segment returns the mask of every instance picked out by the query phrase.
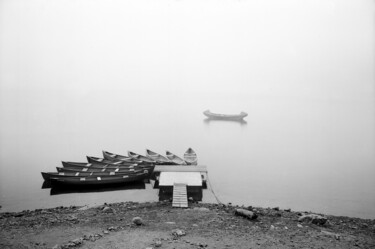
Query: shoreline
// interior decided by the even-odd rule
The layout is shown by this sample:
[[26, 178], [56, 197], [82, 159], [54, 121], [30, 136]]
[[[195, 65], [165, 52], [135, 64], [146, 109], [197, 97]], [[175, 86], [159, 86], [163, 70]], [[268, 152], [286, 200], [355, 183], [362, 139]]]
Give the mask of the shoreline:
[[[126, 202], [110, 203], [91, 207], [85, 206], [56, 207], [43, 209], [27, 210], [20, 212], [0, 212], [0, 248], [7, 248], [149, 248], [200, 248], [204, 247], [211, 248], [301, 248], [305, 247], [316, 248], [330, 248], [334, 247], [345, 248], [368, 248], [375, 247], [375, 220], [332, 215], [314, 214], [324, 218], [319, 221], [304, 217], [311, 216], [312, 212], [299, 212], [288, 209], [284, 210], [277, 208], [248, 207], [228, 204], [221, 204], [189, 202], [189, 208], [173, 208], [169, 200], [161, 202]], [[243, 210], [255, 216], [242, 216], [237, 210]], [[133, 221], [134, 217], [139, 217], [143, 223], [138, 226]], [[184, 235], [173, 235], [173, 231], [183, 231]]]

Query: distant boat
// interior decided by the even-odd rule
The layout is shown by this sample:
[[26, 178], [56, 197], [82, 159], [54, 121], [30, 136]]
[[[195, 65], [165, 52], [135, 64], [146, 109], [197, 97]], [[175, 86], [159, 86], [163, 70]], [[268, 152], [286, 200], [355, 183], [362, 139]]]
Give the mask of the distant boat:
[[187, 165], [187, 163], [181, 158], [174, 154], [169, 151], [166, 151], [166, 155], [168, 159], [172, 161], [174, 163], [178, 165]]
[[146, 149], [146, 156], [152, 160], [156, 161], [157, 164], [162, 164], [166, 165], [175, 164], [167, 158], [158, 153], [155, 152], [148, 149]]
[[186, 152], [184, 154], [184, 159], [188, 165], [197, 165], [197, 155], [193, 149], [192, 148], [188, 148]]
[[207, 110], [203, 112], [204, 115], [211, 119], [215, 119], [230, 120], [240, 120], [249, 115], [245, 112], [241, 112], [240, 114], [221, 114], [213, 113], [208, 110]]

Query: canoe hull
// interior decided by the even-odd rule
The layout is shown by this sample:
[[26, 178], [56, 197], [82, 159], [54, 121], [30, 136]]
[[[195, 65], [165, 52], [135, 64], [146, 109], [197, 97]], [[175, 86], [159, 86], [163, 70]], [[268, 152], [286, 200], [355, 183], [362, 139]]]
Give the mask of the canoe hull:
[[242, 119], [249, 115], [248, 114], [244, 112], [242, 112], [239, 114], [221, 114], [213, 113], [208, 110], [207, 110], [203, 112], [204, 115], [211, 119], [226, 120], [244, 120]]
[[50, 178], [51, 184], [53, 186], [59, 185], [76, 186], [96, 186], [119, 185], [128, 183], [132, 182], [143, 181], [146, 179], [148, 174], [144, 173], [140, 174], [130, 175], [117, 176], [113, 176], [91, 177], [70, 177]]

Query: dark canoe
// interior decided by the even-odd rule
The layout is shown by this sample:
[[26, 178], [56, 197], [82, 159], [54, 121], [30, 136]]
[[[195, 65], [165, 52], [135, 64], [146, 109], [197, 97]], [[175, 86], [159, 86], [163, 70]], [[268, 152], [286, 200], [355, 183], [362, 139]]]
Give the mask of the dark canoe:
[[188, 148], [186, 152], [184, 154], [184, 159], [188, 165], [197, 165], [197, 155], [193, 149], [192, 148]]
[[102, 176], [88, 177], [58, 177], [50, 178], [51, 185], [54, 186], [58, 185], [77, 186], [97, 186], [114, 185], [118, 185], [127, 183], [132, 182], [143, 181], [148, 178], [148, 174], [146, 173], [137, 173], [139, 174], [127, 175]]
[[207, 110], [203, 112], [204, 115], [211, 119], [215, 119], [230, 120], [240, 120], [249, 115], [245, 112], [241, 112], [240, 114], [221, 114], [213, 113], [208, 110]]
[[131, 165], [127, 166], [121, 165], [112, 166], [114, 165], [98, 165], [86, 166], [78, 164], [71, 163], [67, 163], [67, 162], [63, 164], [63, 167], [66, 168], [84, 171], [90, 171], [88, 170], [99, 171], [103, 171], [106, 169], [114, 171], [117, 169], [119, 170], [134, 169], [154, 169], [155, 165], [134, 165], [136, 166]]
[[175, 164], [167, 158], [158, 153], [155, 152], [148, 149], [146, 149], [146, 156], [152, 160], [156, 161], [157, 164], [166, 165]]
[[178, 165], [186, 165], [186, 162], [181, 158], [174, 154], [169, 151], [166, 151], [166, 154], [167, 158], [173, 162]]
[[133, 175], [137, 173], [148, 173], [148, 171], [146, 170], [139, 170], [137, 171], [117, 172], [112, 171], [110, 172], [77, 172], [73, 171], [61, 172], [41, 172], [42, 176], [44, 180], [49, 181], [51, 177], [52, 178], [69, 177], [95, 177], [100, 176], [100, 177], [104, 176], [121, 175], [119, 176], [126, 175]]
[[110, 168], [116, 168], [120, 167], [122, 168], [135, 167], [139, 165], [137, 164], [104, 164], [90, 163], [76, 162], [72, 162], [62, 161], [62, 163], [63, 167], [72, 166], [70, 165], [84, 167], [101, 168], [105, 167]]
[[119, 168], [115, 169], [107, 168], [100, 169], [94, 168], [82, 168], [78, 167], [76, 168], [72, 167], [68, 168], [60, 167], [56, 167], [58, 173], [62, 172], [73, 173], [93, 173], [94, 175], [107, 174], [111, 175], [112, 173], [119, 174], [140, 173], [148, 171], [147, 172], [149, 173], [150, 177], [154, 169], [154, 166], [146, 166], [148, 167], [136, 168], [128, 168], [130, 169], [123, 168]]
[[144, 162], [152, 163], [156, 163], [156, 161], [145, 156], [135, 153], [131, 151], [128, 151], [129, 158], [130, 157], [134, 159], [139, 160], [140, 160]]

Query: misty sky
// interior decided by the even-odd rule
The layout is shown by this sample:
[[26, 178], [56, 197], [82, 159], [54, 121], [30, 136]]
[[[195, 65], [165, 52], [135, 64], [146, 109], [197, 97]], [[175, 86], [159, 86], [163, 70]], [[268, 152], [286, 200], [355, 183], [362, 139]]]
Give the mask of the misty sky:
[[[327, 0], [315, 1], [284, 0], [249, 1], [240, 0], [174, 1], [170, 0], [154, 1], [113, 1], [1, 0], [0, 5], [0, 78], [2, 95], [9, 91], [45, 91], [51, 94], [77, 94], [82, 97], [89, 91], [119, 90], [149, 87], [174, 94], [188, 84], [188, 91], [200, 91], [235, 92], [250, 91], [259, 95], [336, 98], [373, 98], [374, 64], [374, 1], [350, 0]], [[231, 89], [232, 82], [236, 82], [236, 89]]]

